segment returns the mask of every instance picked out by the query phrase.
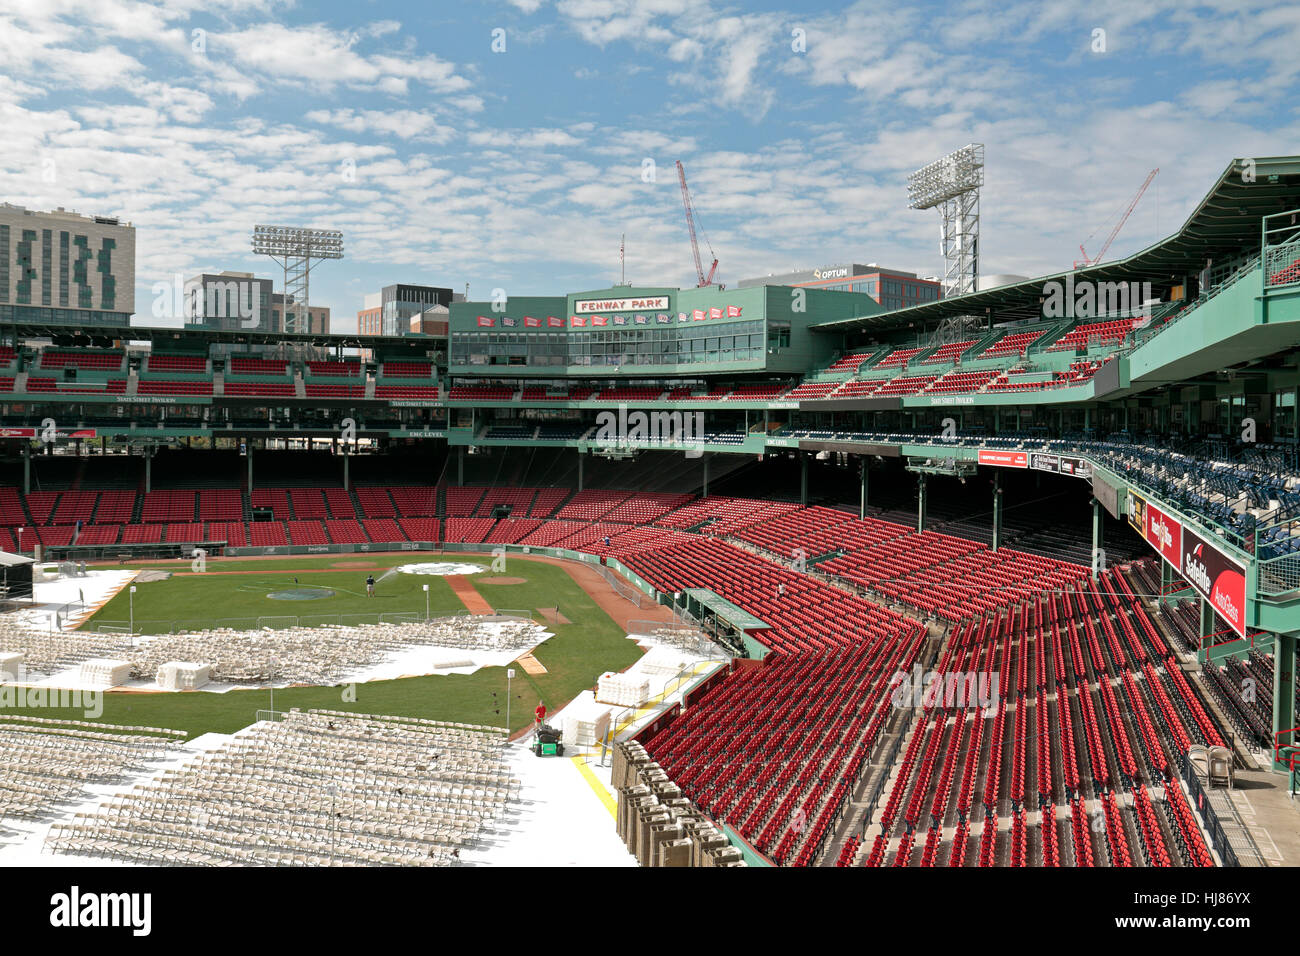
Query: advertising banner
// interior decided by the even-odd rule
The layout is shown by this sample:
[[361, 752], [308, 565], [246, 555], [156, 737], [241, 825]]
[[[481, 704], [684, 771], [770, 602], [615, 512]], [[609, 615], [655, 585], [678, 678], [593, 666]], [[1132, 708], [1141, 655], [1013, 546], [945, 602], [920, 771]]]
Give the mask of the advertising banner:
[[1221, 550], [1217, 545], [1189, 529], [1183, 528], [1179, 571], [1197, 591], [1204, 595], [1219, 615], [1239, 636], [1246, 636], [1245, 610], [1246, 606], [1246, 569], [1241, 563]]
[[1023, 468], [1028, 468], [1028, 453], [1023, 451], [1002, 451], [981, 449], [978, 453], [978, 464], [1002, 467]]
[[1145, 499], [1130, 488], [1127, 492], [1126, 501], [1126, 513], [1129, 524], [1140, 534], [1145, 537]]
[[1060, 473], [1084, 479], [1091, 479], [1092, 475], [1091, 466], [1087, 460], [1071, 456], [1060, 456]]
[[[0, 438], [38, 438], [43, 429], [31, 427], [12, 427], [8, 428], [0, 428]], [[97, 437], [97, 431], [93, 429], [79, 429], [68, 432], [60, 430], [56, 432], [55, 437], [61, 439], [83, 439]]]
[[1165, 560], [1176, 567], [1181, 567], [1181, 560], [1183, 544], [1183, 528], [1178, 520], [1164, 513], [1162, 509], [1147, 501], [1144, 508], [1144, 525], [1142, 532], [1145, 539]]

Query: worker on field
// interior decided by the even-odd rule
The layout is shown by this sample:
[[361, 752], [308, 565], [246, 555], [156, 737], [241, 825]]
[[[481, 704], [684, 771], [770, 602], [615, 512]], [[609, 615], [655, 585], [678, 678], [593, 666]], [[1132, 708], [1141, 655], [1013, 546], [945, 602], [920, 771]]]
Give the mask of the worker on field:
[[366, 584], [368, 597], [373, 597], [375, 593], [375, 580], [372, 573], [366, 580]]
[[539, 703], [535, 710], [535, 721], [537, 725], [543, 724], [547, 711], [544, 703], [539, 701]]

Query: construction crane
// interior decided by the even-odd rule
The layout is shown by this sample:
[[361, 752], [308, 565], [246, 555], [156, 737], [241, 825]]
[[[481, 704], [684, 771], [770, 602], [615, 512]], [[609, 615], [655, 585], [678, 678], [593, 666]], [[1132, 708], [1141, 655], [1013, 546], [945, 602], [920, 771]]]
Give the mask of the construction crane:
[[[1074, 261], [1074, 268], [1096, 264], [1103, 259], [1111, 244], [1130, 216], [1150, 184], [1159, 172], [1159, 167], [1150, 171], [1142, 185], [1134, 196], [1109, 234], [1101, 248], [1095, 257], [1089, 257], [1083, 245], [1079, 245], [1082, 259]], [[1092, 238], [1091, 234], [1084, 242]]]
[[709, 253], [712, 258], [712, 264], [706, 277], [703, 269], [696, 234], [695, 218], [692, 199], [686, 181], [683, 164], [679, 159], [675, 164], [679, 177], [686, 220], [690, 237], [697, 279], [697, 287], [706, 287], [712, 285], [718, 265], [718, 260], [706, 236], [705, 241], [709, 248]]

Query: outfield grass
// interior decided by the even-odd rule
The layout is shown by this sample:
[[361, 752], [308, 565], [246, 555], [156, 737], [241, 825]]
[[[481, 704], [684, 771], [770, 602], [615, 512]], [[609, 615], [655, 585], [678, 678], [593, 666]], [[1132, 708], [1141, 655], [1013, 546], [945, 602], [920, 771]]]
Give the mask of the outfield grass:
[[[214, 627], [238, 618], [239, 622], [230, 626], [254, 626], [257, 618], [267, 616], [371, 615], [394, 612], [425, 614], [426, 606], [422, 585], [429, 584], [429, 612], [435, 616], [466, 609], [442, 576], [395, 573], [377, 584], [375, 597], [366, 596], [366, 576], [371, 573], [378, 580], [387, 568], [326, 570], [299, 567], [296, 562], [268, 561], [209, 565], [207, 573], [178, 573], [168, 580], [136, 584], [134, 618], [137, 632], [169, 631], [179, 622], [188, 628]], [[93, 631], [98, 623], [124, 624], [129, 620], [131, 596], [125, 588], [81, 627]], [[325, 588], [336, 592], [330, 597], [304, 601], [274, 600], [268, 594], [297, 588]], [[505, 591], [510, 586], [488, 586], [490, 592]], [[189, 572], [188, 564], [167, 570]], [[528, 605], [499, 604], [503, 607], [532, 608]], [[486, 567], [485, 562], [467, 562]]]
[[[519, 561], [508, 564], [507, 575], [525, 578], [525, 583], [483, 585], [478, 590], [494, 607], [524, 610], [558, 606], [572, 624], [546, 625], [555, 634], [534, 652], [548, 673], [532, 677], [516, 666], [509, 719], [512, 731], [528, 726], [540, 698], [552, 712], [595, 683], [600, 672], [628, 668], [642, 652], [559, 564]], [[437, 675], [332, 687], [281, 688], [274, 692], [275, 710], [325, 708], [363, 713], [409, 716], [506, 726], [506, 680], [504, 667], [491, 667], [466, 675]], [[304, 602], [273, 601], [255, 593], [238, 590], [240, 582], [292, 580], [295, 570], [325, 566], [340, 559], [335, 556], [319, 559], [209, 563], [210, 572], [243, 565], [257, 575], [196, 575], [136, 586], [136, 621], [157, 615], [160, 620], [216, 619], [237, 616], [235, 608], [271, 606], [273, 614], [352, 613], [349, 602], [356, 601], [364, 612], [374, 613], [382, 598], [366, 599], [363, 584], [369, 569], [343, 569], [337, 573], [353, 587], [361, 582], [361, 595]], [[253, 722], [257, 709], [270, 709], [271, 692], [263, 689], [210, 693], [105, 693], [102, 721], [174, 728], [193, 736], [208, 732], [233, 732]], [[444, 580], [435, 576], [395, 575], [378, 588], [381, 594], [393, 583], [392, 610], [424, 610], [422, 584], [429, 583], [433, 613], [465, 609]], [[125, 620], [125, 591], [97, 613], [95, 620]], [[79, 710], [4, 710], [54, 718], [83, 719]], [[373, 557], [381, 567], [438, 557], [391, 555]], [[331, 573], [299, 575], [301, 586], [334, 586], [321, 583], [336, 576]], [[354, 688], [355, 700], [345, 698]]]

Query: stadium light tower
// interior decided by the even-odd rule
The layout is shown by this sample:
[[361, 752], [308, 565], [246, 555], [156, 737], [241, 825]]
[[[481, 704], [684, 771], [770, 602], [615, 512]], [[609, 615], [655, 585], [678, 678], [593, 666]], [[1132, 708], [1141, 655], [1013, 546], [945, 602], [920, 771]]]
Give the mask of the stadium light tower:
[[[255, 225], [252, 236], [252, 247], [255, 254], [267, 255], [283, 267], [284, 312], [282, 319], [284, 332], [310, 331], [309, 310], [309, 280], [311, 268], [317, 259], [343, 259], [343, 240], [341, 231], [264, 225]], [[294, 304], [295, 322], [291, 328], [288, 319], [290, 299]]]
[[942, 217], [941, 250], [946, 263], [943, 293], [945, 297], [976, 291], [978, 276], [979, 188], [983, 185], [984, 144], [969, 144], [917, 170], [908, 179], [909, 207], [915, 209], [939, 208]]

